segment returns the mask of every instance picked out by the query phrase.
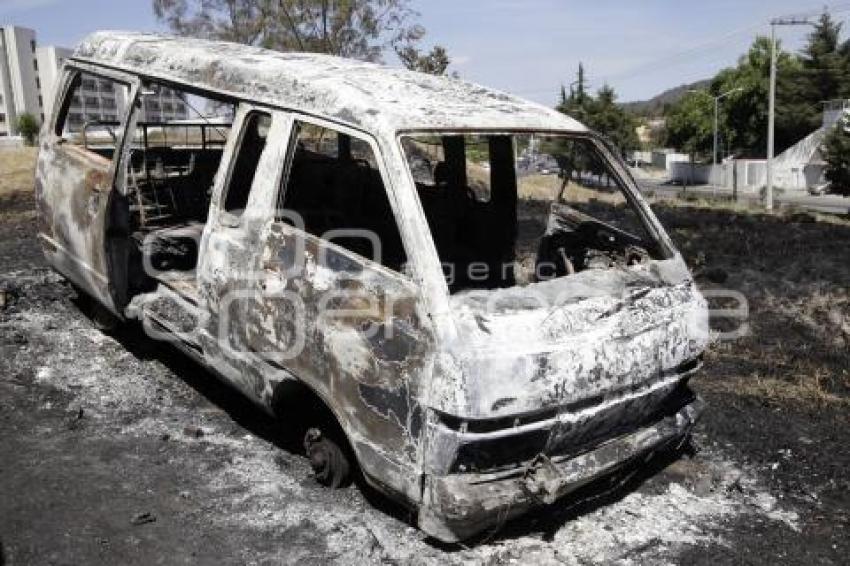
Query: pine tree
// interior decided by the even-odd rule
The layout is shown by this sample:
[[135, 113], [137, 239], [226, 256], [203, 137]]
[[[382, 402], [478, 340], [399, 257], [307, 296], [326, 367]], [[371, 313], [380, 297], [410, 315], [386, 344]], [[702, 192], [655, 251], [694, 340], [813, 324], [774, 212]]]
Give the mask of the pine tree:
[[566, 95], [565, 88], [561, 87], [561, 100], [555, 109], [577, 120], [606, 137], [622, 152], [637, 148], [639, 143], [635, 129], [636, 125], [632, 116], [616, 104], [616, 93], [610, 86], [606, 85], [599, 90], [595, 98], [586, 91], [586, 79], [583, 64], [579, 63], [577, 79], [574, 83], [569, 96]]
[[593, 101], [587, 94], [585, 90], [585, 74], [583, 64], [579, 63], [577, 75], [577, 80], [573, 82], [570, 88], [570, 93], [568, 98], [562, 87], [562, 102], [555, 108], [560, 111], [581, 122], [585, 123], [589, 109], [589, 103]]
[[595, 100], [591, 104], [587, 125], [607, 137], [611, 143], [623, 153], [628, 150], [634, 149], [640, 146], [636, 131], [636, 124], [634, 118], [622, 108], [616, 104], [616, 93], [610, 86], [604, 85], [598, 92]]
[[577, 87], [576, 85], [575, 97], [576, 101], [579, 105], [583, 105], [586, 100], [586, 93], [585, 76], [583, 64], [580, 61], [578, 69]]
[[827, 164], [825, 176], [831, 185], [831, 191], [845, 195], [850, 195], [850, 135], [846, 131], [845, 121], [841, 120], [831, 131], [824, 141], [822, 150], [824, 159]]
[[808, 89], [805, 95], [809, 100], [824, 101], [840, 98], [844, 89], [844, 74], [847, 69], [847, 59], [841, 50], [840, 39], [842, 24], [833, 20], [827, 11], [820, 18], [814, 29], [809, 36], [807, 44], [803, 49], [801, 59], [803, 71], [803, 81]]

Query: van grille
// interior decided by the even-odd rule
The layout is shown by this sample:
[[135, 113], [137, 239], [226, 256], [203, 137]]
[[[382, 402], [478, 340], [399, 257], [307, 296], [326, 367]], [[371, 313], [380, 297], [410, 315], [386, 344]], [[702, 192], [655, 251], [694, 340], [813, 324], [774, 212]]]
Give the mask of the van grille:
[[[575, 456], [592, 449], [600, 443], [629, 433], [652, 424], [668, 416], [677, 413], [681, 408], [694, 400], [695, 396], [684, 380], [671, 389], [661, 389], [652, 393], [650, 398], [644, 397], [626, 401], [596, 413], [586, 419], [571, 423], [559, 423], [552, 426], [497, 438], [476, 440], [462, 444], [451, 467], [451, 473], [477, 472], [492, 472], [516, 467], [533, 460], [540, 452], [552, 456]], [[647, 407], [655, 407], [648, 414]]]

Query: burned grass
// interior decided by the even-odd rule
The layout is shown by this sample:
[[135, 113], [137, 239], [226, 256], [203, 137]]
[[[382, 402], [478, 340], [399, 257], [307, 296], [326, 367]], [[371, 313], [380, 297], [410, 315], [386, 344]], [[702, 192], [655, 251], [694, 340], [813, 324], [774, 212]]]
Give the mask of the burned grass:
[[[747, 299], [749, 334], [734, 340], [720, 341], [707, 351], [705, 368], [694, 385], [709, 403], [702, 426], [708, 437], [736, 452], [736, 458], [759, 468], [774, 492], [808, 512], [802, 514], [801, 527], [807, 546], [828, 563], [831, 559], [819, 552], [829, 548], [840, 548], [849, 535], [850, 482], [845, 471], [850, 465], [850, 453], [845, 442], [850, 413], [850, 222], [844, 219], [793, 213], [767, 215], [749, 210], [725, 210], [716, 206], [706, 208], [695, 204], [665, 203], [653, 206], [704, 289], [726, 289], [736, 291]], [[710, 554], [720, 561], [754, 562], [779, 547], [765, 548], [763, 539], [752, 537], [754, 527], [744, 524], [737, 534], [739, 545], [715, 546]], [[713, 330], [729, 330], [735, 323], [712, 316]], [[708, 563], [704, 549], [685, 556], [687, 563], [700, 554], [695, 563]]]
[[[574, 510], [565, 504], [507, 525], [505, 531], [471, 549], [444, 550], [427, 543], [402, 521], [383, 513], [355, 489], [334, 493], [315, 488], [303, 459], [267, 440], [270, 423], [243, 416], [237, 396], [179, 356], [152, 357], [140, 350], [160, 351], [159, 346], [101, 336], [71, 304], [72, 291], [44, 269], [35, 240], [29, 180], [20, 177], [14, 197], [0, 200], [0, 281], [14, 288], [12, 305], [0, 313], [0, 405], [3, 428], [0, 459], [14, 464], [4, 468], [1, 495], [0, 522], [7, 557], [38, 562], [61, 556], [69, 561], [139, 563], [161, 560], [233, 563], [299, 560], [333, 562], [503, 563], [520, 559], [552, 563], [669, 562], [839, 562], [850, 551], [846, 432], [848, 412], [848, 301], [850, 222], [753, 214], [747, 211], [663, 203], [654, 207], [704, 287], [734, 289], [748, 298], [750, 335], [713, 346], [696, 386], [710, 403], [696, 437], [702, 452], [596, 504]], [[146, 512], [158, 520], [137, 527], [131, 520]], [[188, 426], [203, 430], [203, 436], [187, 436]]]
[[[824, 404], [850, 406], [850, 222], [834, 218], [822, 220], [810, 215], [768, 215], [749, 212], [672, 205], [665, 202], [654, 207], [704, 289], [726, 289], [738, 292], [746, 299], [749, 312], [745, 322], [750, 327], [747, 335], [732, 341], [721, 341], [709, 352], [704, 387], [736, 395], [747, 395], [764, 400], [818, 407]], [[729, 319], [713, 318], [713, 328], [728, 331]]]

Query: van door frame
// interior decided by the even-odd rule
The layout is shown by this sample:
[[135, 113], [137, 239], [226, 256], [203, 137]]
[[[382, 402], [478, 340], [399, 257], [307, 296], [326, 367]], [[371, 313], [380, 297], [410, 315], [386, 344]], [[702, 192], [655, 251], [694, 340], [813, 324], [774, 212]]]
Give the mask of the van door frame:
[[[378, 360], [376, 373], [362, 376], [363, 380], [348, 379], [340, 375], [316, 376], [316, 368], [306, 369], [320, 354], [311, 340], [305, 340], [304, 355], [285, 361], [276, 361], [274, 355], [258, 351], [256, 359], [265, 359], [308, 386], [324, 403], [344, 429], [368, 482], [382, 491], [400, 494], [409, 501], [418, 501], [421, 496], [420, 477], [425, 410], [418, 402], [429, 384], [423, 377], [434, 349], [435, 330], [418, 277], [418, 256], [401, 219], [396, 180], [390, 173], [387, 160], [394, 157], [387, 155], [377, 137], [371, 133], [291, 109], [285, 157], [278, 173], [276, 189], [264, 206], [274, 214], [268, 221], [258, 244], [262, 251], [256, 269], [263, 290], [279, 286], [282, 293], [309, 293], [310, 280], [304, 265], [284, 265], [279, 273], [270, 270], [268, 263], [274, 263], [273, 247], [286, 240], [294, 241], [295, 259], [306, 263], [314, 246], [315, 260], [334, 256], [345, 259], [386, 278], [386, 298], [402, 300], [388, 303], [402, 310], [409, 308], [418, 324], [406, 335], [401, 329], [389, 333], [395, 337], [405, 336], [405, 342], [416, 344], [405, 361], [412, 365], [405, 372], [397, 373], [395, 365], [399, 360]], [[406, 273], [396, 271], [324, 238], [307, 232], [301, 224], [290, 225], [274, 216], [285, 202], [296, 142], [295, 125], [300, 122], [344, 134], [368, 144], [375, 158], [378, 171], [409, 266]], [[303, 329], [312, 337], [311, 329], [317, 330], [314, 304], [303, 301], [303, 321], [310, 327]], [[358, 309], [347, 311], [343, 306], [339, 313], [351, 314], [351, 320], [342, 324], [353, 328], [358, 327]], [[396, 317], [382, 313], [381, 321], [393, 326]], [[263, 327], [261, 320], [248, 320], [251, 327]], [[344, 274], [330, 284], [350, 281]], [[330, 354], [324, 353], [324, 367], [330, 360]], [[334, 289], [329, 287], [329, 298], [335, 298]], [[367, 400], [371, 393], [377, 398]]]
[[[120, 175], [129, 153], [127, 134], [130, 119], [135, 115], [134, 108], [141, 81], [136, 75], [72, 59], [62, 67], [61, 87], [57, 89], [53, 112], [40, 150], [54, 154], [67, 142], [57, 130], [61, 120], [63, 125], [70, 111], [72, 91], [74, 80], [79, 74], [86, 73], [100, 79], [107, 79], [127, 86], [127, 101], [118, 122], [124, 125], [115, 129], [115, 148], [108, 171], [108, 190], [91, 189], [107, 193], [105, 198], [98, 199], [99, 220], [87, 228], [99, 231], [90, 249], [84, 249], [81, 256], [78, 250], [69, 250], [57, 240], [56, 211], [48, 206], [50, 233], [39, 234], [46, 250], [57, 255], [54, 262], [60, 264], [67, 262], [82, 270], [89, 277], [75, 276], [76, 270], [68, 268], [63, 273], [115, 315], [123, 319], [121, 293], [115, 284], [113, 275], [115, 258], [109, 249], [111, 239], [107, 233], [117, 227], [112, 224], [116, 203], [116, 195], [123, 195], [125, 189], [123, 175]], [[57, 192], [60, 188], [43, 184], [44, 195]], [[98, 263], [104, 266], [105, 273], [94, 267]], [[59, 265], [55, 265], [58, 270], [62, 271]]]
[[[198, 334], [207, 363], [250, 399], [269, 409], [264, 400], [268, 383], [250, 355], [221, 345], [221, 298], [232, 296], [249, 296], [257, 291], [258, 281], [253, 270], [258, 261], [259, 250], [252, 244], [260, 239], [260, 231], [274, 218], [274, 211], [265, 205], [276, 191], [284, 161], [291, 121], [287, 113], [276, 108], [239, 100], [211, 194], [209, 212], [200, 243], [197, 270], [197, 284], [202, 301], [209, 314], [207, 324]], [[270, 115], [271, 123], [264, 150], [261, 155], [244, 210], [237, 216], [224, 209], [235, 164], [240, 152], [249, 117], [255, 113]]]

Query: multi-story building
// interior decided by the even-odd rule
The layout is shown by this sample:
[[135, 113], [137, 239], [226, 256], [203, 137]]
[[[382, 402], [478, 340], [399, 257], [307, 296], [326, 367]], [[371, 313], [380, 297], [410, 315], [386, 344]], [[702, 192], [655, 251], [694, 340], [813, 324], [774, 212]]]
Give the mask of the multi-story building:
[[99, 79], [91, 76], [84, 76], [73, 95], [68, 112], [68, 123], [74, 130], [86, 123], [102, 121], [107, 122], [119, 122], [119, 114], [126, 105], [125, 97], [122, 89], [116, 87], [112, 81]]
[[52, 46], [41, 46], [36, 48], [36, 57], [39, 69], [39, 79], [40, 79], [44, 111], [45, 117], [50, 115], [56, 94], [55, 89], [60, 76], [60, 70], [64, 61], [71, 56], [72, 50], [60, 47]]
[[[71, 56], [72, 50], [54, 46], [37, 47], [35, 30], [20, 27], [8, 26], [0, 28], [0, 137], [14, 135], [18, 116], [24, 113], [31, 113], [41, 123], [51, 111], [56, 97], [56, 89], [61, 77], [61, 68], [64, 61]], [[88, 122], [103, 121], [109, 122], [118, 120], [127, 103], [125, 90], [115, 87], [111, 81], [102, 81], [93, 77], [85, 77], [74, 95], [69, 112], [69, 124], [79, 126]], [[166, 122], [190, 118], [188, 104], [176, 93], [169, 89], [161, 89], [155, 93], [146, 93], [139, 120], [143, 122]]]
[[13, 26], [0, 27], [0, 136], [7, 136], [16, 134], [16, 125], [18, 117], [25, 113], [31, 114], [39, 120], [43, 120], [43, 103], [40, 80], [38, 76], [39, 66], [36, 55], [35, 31], [29, 29]]
[[144, 103], [139, 120], [149, 122], [165, 122], [179, 120], [184, 120], [189, 118], [189, 111], [187, 103], [183, 100], [177, 92], [167, 88], [161, 88], [155, 93], [149, 93], [144, 96]]

